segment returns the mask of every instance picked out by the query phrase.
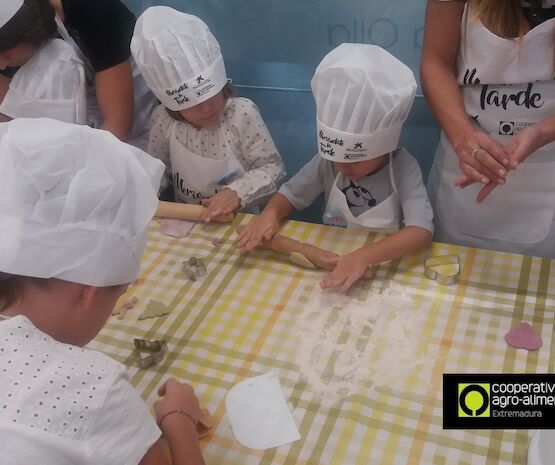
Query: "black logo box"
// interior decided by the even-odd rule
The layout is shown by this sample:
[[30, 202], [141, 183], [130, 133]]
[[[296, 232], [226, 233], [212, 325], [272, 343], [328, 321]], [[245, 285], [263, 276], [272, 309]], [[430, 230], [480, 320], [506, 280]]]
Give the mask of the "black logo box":
[[[555, 429], [555, 405], [531, 406], [521, 406], [515, 407], [511, 405], [502, 408], [492, 405], [492, 397], [498, 395], [490, 391], [490, 417], [459, 417], [459, 384], [514, 384], [525, 385], [545, 383], [555, 386], [555, 374], [443, 374], [443, 429]], [[515, 411], [526, 412], [530, 415], [534, 412], [541, 411], [541, 417], [495, 416], [494, 412]], [[501, 395], [515, 395], [521, 398], [530, 394], [522, 394], [504, 393]], [[546, 395], [555, 396], [555, 392]]]

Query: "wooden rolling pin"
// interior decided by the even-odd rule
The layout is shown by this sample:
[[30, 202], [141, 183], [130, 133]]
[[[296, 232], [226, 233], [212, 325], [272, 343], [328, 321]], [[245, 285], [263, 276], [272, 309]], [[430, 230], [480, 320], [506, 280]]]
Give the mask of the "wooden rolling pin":
[[[190, 204], [175, 202], [160, 201], [155, 216], [159, 217], [202, 222], [201, 215], [206, 206]], [[213, 218], [213, 221], [228, 223], [233, 221], [234, 215], [232, 214], [226, 214], [228, 215], [223, 215]]]
[[[281, 235], [275, 235], [271, 240], [261, 242], [262, 246], [277, 253], [288, 256], [289, 260], [298, 265], [307, 268], [320, 268], [328, 270], [332, 270], [336, 267], [331, 261], [339, 255], [316, 246], [306, 243]], [[362, 279], [370, 279], [374, 277], [377, 269], [370, 265]], [[238, 234], [243, 230], [245, 226], [240, 226], [237, 230]]]
[[[316, 267], [330, 270], [334, 269], [334, 265], [329, 262], [338, 255], [310, 244], [298, 241], [282, 235], [275, 235], [271, 240], [262, 242], [262, 246], [275, 252], [287, 256], [295, 263], [301, 266], [316, 268]], [[243, 230], [245, 226], [240, 226], [237, 230], [238, 234]], [[308, 261], [303, 264], [300, 256], [303, 256]]]

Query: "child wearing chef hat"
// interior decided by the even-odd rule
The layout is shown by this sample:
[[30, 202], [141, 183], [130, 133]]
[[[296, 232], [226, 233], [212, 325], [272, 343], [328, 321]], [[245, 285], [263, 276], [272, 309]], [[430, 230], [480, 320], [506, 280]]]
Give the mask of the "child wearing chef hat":
[[33, 54], [17, 71], [10, 82], [8, 90], [0, 105], [0, 113], [10, 119], [21, 117], [46, 117], [69, 123], [87, 124], [87, 100], [85, 70], [85, 66], [71, 45], [61, 39], [50, 40]]
[[243, 251], [251, 250], [265, 240], [270, 240], [279, 228], [279, 221], [293, 211], [308, 207], [323, 191], [325, 199], [324, 223], [387, 234], [382, 238], [334, 260], [334, 271], [320, 283], [323, 288], [340, 286], [345, 293], [352, 284], [364, 275], [369, 265], [393, 259], [422, 249], [430, 242], [433, 231], [433, 215], [418, 163], [406, 150], [398, 147], [400, 133], [411, 107], [416, 89], [416, 83], [411, 70], [383, 49], [373, 45], [345, 43], [333, 50], [325, 57], [317, 68], [311, 84], [317, 110], [317, 132], [319, 153], [289, 181], [283, 185], [259, 216], [254, 219], [237, 237], [237, 246]]
[[175, 198], [179, 202], [203, 204], [207, 207], [203, 214], [203, 220], [208, 221], [217, 216], [253, 206], [275, 193], [280, 180], [285, 174], [283, 162], [255, 104], [249, 99], [232, 97], [219, 45], [205, 23], [197, 17], [163, 6], [156, 6], [146, 10], [137, 21], [131, 45], [132, 54], [148, 85], [163, 104], [154, 111], [147, 152], [165, 162], [173, 186]]
[[60, 39], [55, 39], [56, 29], [53, 9], [50, 15], [47, 11], [51, 6], [46, 2], [29, 3], [22, 0], [4, 0], [0, 7], [0, 27], [1, 31], [0, 58], [0, 70], [17, 69], [10, 81], [4, 97], [0, 104], [0, 120], [4, 121], [19, 117], [47, 117], [71, 123], [85, 124], [87, 104], [86, 97], [85, 65], [71, 46]]
[[138, 149], [120, 141], [109, 132], [43, 118], [18, 118], [0, 125], [0, 321], [0, 364], [3, 368], [0, 377], [2, 463], [8, 465], [23, 463], [74, 463], [127, 464], [166, 463], [161, 438], [163, 432], [169, 444], [174, 463], [182, 463], [178, 457], [186, 456], [194, 463], [203, 464], [195, 427], [200, 417], [200, 409], [192, 388], [173, 379], [167, 380], [157, 392], [164, 397], [154, 405], [158, 423], [131, 384], [124, 366], [102, 354], [82, 347], [95, 337], [109, 317], [117, 300], [138, 276], [149, 225], [158, 204], [157, 192], [164, 169], [164, 164]]

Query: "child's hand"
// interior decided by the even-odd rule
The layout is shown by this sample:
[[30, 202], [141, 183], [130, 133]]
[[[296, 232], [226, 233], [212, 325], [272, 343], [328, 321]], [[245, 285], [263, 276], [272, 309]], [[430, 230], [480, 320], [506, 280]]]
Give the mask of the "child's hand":
[[263, 212], [262, 214], [253, 218], [247, 226], [242, 229], [239, 233], [235, 243], [241, 252], [248, 252], [256, 247], [265, 240], [271, 240], [276, 233], [279, 227], [279, 223], [276, 218]]
[[201, 219], [205, 222], [209, 222], [215, 217], [232, 213], [240, 207], [241, 203], [239, 198], [236, 192], [229, 188], [225, 188], [213, 196], [202, 201], [202, 204], [207, 208], [202, 212]]
[[[168, 378], [158, 389], [158, 395], [164, 398], [154, 403], [154, 407], [158, 424], [164, 416], [170, 412], [175, 411], [180, 411], [185, 413], [196, 426], [201, 417], [201, 411], [198, 400], [192, 387], [185, 383], [181, 383], [172, 378]], [[173, 416], [185, 416], [180, 413], [173, 413], [164, 418], [161, 427]]]
[[366, 273], [369, 265], [368, 261], [360, 249], [358, 249], [351, 253], [333, 259], [335, 262], [335, 267], [331, 273], [319, 283], [322, 289], [341, 287], [341, 292], [346, 293], [356, 281], [360, 280]]

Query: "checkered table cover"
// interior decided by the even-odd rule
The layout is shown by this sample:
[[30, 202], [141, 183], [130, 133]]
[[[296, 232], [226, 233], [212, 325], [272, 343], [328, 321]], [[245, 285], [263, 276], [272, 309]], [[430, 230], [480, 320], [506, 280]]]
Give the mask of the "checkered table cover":
[[[169, 375], [192, 384], [203, 405], [212, 413], [215, 431], [202, 445], [207, 464], [356, 464], [365, 465], [524, 464], [531, 430], [443, 430], [442, 425], [442, 373], [554, 372], [555, 355], [552, 337], [554, 321], [555, 275], [550, 273], [551, 260], [434, 243], [429, 251], [379, 266], [376, 278], [359, 286], [357, 293], [376, 283], [394, 282], [409, 290], [412, 310], [426, 316], [418, 348], [431, 356], [425, 370], [416, 366], [397, 383], [379, 389], [364, 387], [330, 406], [314, 395], [295, 361], [299, 343], [295, 334], [296, 316], [305, 306], [325, 272], [299, 268], [269, 251], [259, 249], [245, 256], [234, 249], [235, 227], [249, 221], [249, 215], [238, 215], [232, 225], [197, 224], [189, 236], [181, 240], [158, 233], [158, 220], [153, 220], [140, 278], [119, 302], [136, 295], [140, 302], [121, 319], [114, 315], [90, 345], [128, 366], [132, 383], [149, 405], [156, 400], [156, 389]], [[248, 450], [235, 440], [224, 408], [227, 390], [243, 379], [270, 372], [277, 373], [301, 435], [301, 441], [264, 451]], [[375, 235], [289, 220], [280, 233], [344, 254], [375, 239]], [[456, 253], [461, 257], [461, 273], [457, 284], [445, 287], [423, 276], [423, 263], [426, 256]], [[505, 332], [521, 321], [529, 321], [541, 334], [545, 343], [537, 353], [509, 348], [504, 341]], [[139, 370], [133, 351], [133, 337], [167, 340], [168, 352], [161, 365]], [[192, 283], [182, 274], [181, 262], [192, 256], [205, 259], [209, 275]], [[172, 311], [165, 317], [137, 321], [150, 298], [165, 303]], [[221, 239], [221, 247], [215, 247], [211, 241]]]

